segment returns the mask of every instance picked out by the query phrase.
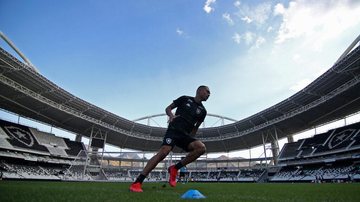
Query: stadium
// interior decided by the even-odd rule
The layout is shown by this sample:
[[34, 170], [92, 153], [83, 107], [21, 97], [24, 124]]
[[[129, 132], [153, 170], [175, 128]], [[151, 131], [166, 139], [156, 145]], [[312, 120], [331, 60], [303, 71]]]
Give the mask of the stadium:
[[[357, 38], [335, 65], [303, 90], [275, 105], [243, 120], [215, 127], [201, 128], [197, 135], [207, 145], [208, 153], [229, 151], [249, 148], [260, 145], [271, 145], [272, 156], [248, 159], [239, 158], [225, 159], [214, 159], [203, 157], [188, 166], [187, 182], [242, 182], [253, 183], [266, 182], [270, 183], [281, 182], [310, 182], [314, 183], [333, 182], [360, 182], [360, 123], [353, 123], [295, 142], [291, 141], [291, 134], [357, 114], [360, 109], [360, 86], [359, 81], [360, 49]], [[147, 159], [144, 154], [156, 151], [166, 129], [139, 123], [113, 114], [72, 95], [41, 75], [30, 65], [20, 61], [1, 48], [1, 109], [21, 116], [77, 133], [76, 142], [35, 128], [0, 119], [1, 171], [2, 180], [87, 181], [132, 182], [141, 171]], [[176, 148], [173, 153], [152, 172], [147, 180], [151, 182], [166, 182], [168, 175], [166, 169], [172, 162], [180, 159], [185, 154]], [[104, 151], [105, 144], [139, 150], [139, 152], [112, 153]], [[287, 137], [289, 142], [282, 148], [278, 148], [277, 139]], [[86, 146], [81, 141], [82, 136], [88, 137], [91, 142]]]
[[[360, 114], [360, 35], [355, 39], [335, 63], [323, 74], [303, 89], [290, 97], [266, 109], [241, 120], [235, 120], [221, 115], [211, 114], [208, 115], [221, 121], [220, 125], [200, 128], [196, 136], [206, 145], [207, 153], [187, 166], [187, 172], [179, 187], [174, 190], [166, 186], [168, 175], [167, 168], [187, 154], [177, 147], [171, 154], [152, 171], [145, 181], [149, 183], [144, 189], [153, 196], [135, 196], [128, 192], [128, 186], [140, 173], [153, 153], [158, 150], [166, 130], [166, 126], [149, 124], [152, 118], [165, 116], [163, 114], [147, 116], [136, 120], [130, 120], [94, 105], [72, 94], [41, 74], [4, 34], [0, 33], [1, 37], [18, 55], [14, 55], [0, 46], [0, 109], [5, 112], [43, 124], [76, 134], [75, 141], [47, 131], [42, 131], [33, 126], [0, 118], [0, 154], [1, 190], [8, 190], [0, 196], [1, 201], [27, 201], [26, 195], [17, 195], [16, 190], [21, 190], [34, 196], [33, 200], [51, 200], [51, 194], [47, 195], [31, 189], [32, 186], [46, 192], [46, 186], [55, 187], [59, 191], [52, 193], [56, 200], [97, 201], [129, 200], [136, 201], [161, 201], [176, 200], [189, 188], [199, 189], [208, 196], [209, 201], [225, 200], [230, 201], [280, 201], [285, 198], [279, 198], [279, 190], [283, 190], [284, 197], [289, 201], [292, 197], [300, 197], [299, 201], [342, 201], [355, 201], [359, 199], [360, 165], [360, 122], [347, 123], [347, 119]], [[261, 146], [264, 156], [245, 158], [238, 157], [230, 158], [223, 156], [216, 158], [207, 157], [211, 154], [245, 150]], [[317, 128], [338, 121], [344, 121], [343, 125], [317, 134], [311, 137], [294, 141], [293, 135], [310, 129]], [[132, 150], [121, 152], [111, 152], [104, 150], [106, 145]], [[223, 190], [230, 190], [234, 192], [221, 192], [231, 198], [217, 194], [216, 186], [223, 186]], [[311, 184], [324, 184], [320, 193]], [[279, 147], [278, 140], [287, 138], [283, 147]], [[163, 198], [152, 198], [159, 193], [164, 194]], [[83, 141], [84, 137], [90, 141], [86, 146]], [[120, 188], [122, 196], [114, 195]], [[304, 192], [309, 192], [310, 196], [300, 196]], [[287, 188], [297, 183], [299, 187]], [[336, 184], [346, 185], [339, 189]], [[148, 120], [148, 125], [140, 122]], [[263, 191], [277, 189], [267, 193]], [[245, 199], [242, 195], [251, 196]]]

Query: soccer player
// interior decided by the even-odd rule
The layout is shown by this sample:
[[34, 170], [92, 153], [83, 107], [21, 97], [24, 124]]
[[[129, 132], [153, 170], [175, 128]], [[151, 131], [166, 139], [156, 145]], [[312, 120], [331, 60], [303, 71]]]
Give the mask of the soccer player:
[[[208, 87], [202, 85], [197, 88], [196, 95], [195, 97], [187, 96], [182, 96], [173, 101], [165, 110], [169, 118], [169, 124], [161, 146], [157, 154], [150, 159], [140, 175], [137, 178], [134, 183], [131, 184], [130, 191], [135, 192], [143, 192], [142, 188], [142, 184], [147, 175], [171, 152], [175, 145], [188, 152], [185, 158], [180, 161], [176, 164], [169, 167], [168, 171], [170, 175], [169, 180], [170, 186], [175, 187], [177, 174], [179, 169], [194, 161], [199, 157], [206, 152], [206, 147], [202, 142], [194, 137], [199, 127], [206, 117], [207, 112], [202, 102], [207, 100], [210, 95], [210, 91]], [[177, 107], [175, 114], [171, 111]]]

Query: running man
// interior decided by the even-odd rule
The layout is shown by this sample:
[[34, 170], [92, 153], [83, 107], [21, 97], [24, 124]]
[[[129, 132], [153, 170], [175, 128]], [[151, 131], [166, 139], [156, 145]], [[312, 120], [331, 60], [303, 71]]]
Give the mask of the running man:
[[[177, 146], [188, 152], [187, 156], [176, 164], [169, 167], [168, 171], [170, 175], [169, 180], [170, 186], [175, 187], [177, 174], [179, 169], [194, 161], [199, 157], [206, 152], [206, 147], [201, 141], [194, 138], [198, 129], [206, 116], [207, 112], [202, 102], [207, 100], [210, 95], [210, 91], [208, 87], [202, 85], [197, 88], [196, 95], [195, 97], [187, 96], [182, 96], [173, 101], [165, 110], [169, 118], [169, 124], [161, 146], [157, 154], [150, 159], [140, 175], [137, 178], [134, 183], [132, 183], [129, 189], [133, 192], [143, 192], [142, 187], [143, 182], [146, 177], [172, 150], [176, 146]], [[175, 114], [171, 111], [177, 107]]]

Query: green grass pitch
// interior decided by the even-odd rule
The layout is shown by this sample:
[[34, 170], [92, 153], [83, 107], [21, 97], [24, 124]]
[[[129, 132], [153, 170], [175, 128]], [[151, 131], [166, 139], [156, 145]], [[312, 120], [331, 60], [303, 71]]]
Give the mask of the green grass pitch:
[[180, 198], [188, 189], [195, 189], [199, 191], [208, 198], [204, 199], [193, 199], [200, 201], [214, 201], [219, 202], [238, 201], [277, 201], [332, 201], [336, 202], [343, 201], [360, 201], [360, 183], [338, 184], [304, 184], [306, 183], [299, 184], [283, 183], [279, 184], [269, 183], [260, 184], [256, 183], [191, 183], [183, 184], [179, 183], [175, 188], [169, 186], [163, 187], [164, 183], [150, 183], [144, 182], [143, 187], [144, 193], [132, 193], [128, 191], [129, 183], [101, 182], [59, 182], [37, 181], [0, 181], [0, 202], [17, 201], [35, 202], [44, 201], [48, 202], [55, 201], [59, 201], [76, 202], [80, 201], [89, 202], [95, 201], [108, 202], [113, 202], [125, 201], [132, 202], [139, 201], [143, 202], [147, 201], [151, 202], [160, 201], [189, 201]]

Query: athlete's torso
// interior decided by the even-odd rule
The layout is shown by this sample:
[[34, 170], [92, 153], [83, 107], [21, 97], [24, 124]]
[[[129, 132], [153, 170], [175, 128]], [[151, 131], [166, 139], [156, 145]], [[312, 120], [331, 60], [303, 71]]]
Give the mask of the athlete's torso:
[[195, 102], [195, 101], [194, 97], [186, 96], [182, 96], [177, 99], [173, 101], [173, 102], [177, 108], [175, 114], [178, 117], [173, 120], [170, 124], [169, 126], [172, 128], [183, 131], [187, 133], [190, 133], [194, 126], [197, 122], [203, 122], [207, 113], [207, 112], [204, 106], [200, 103]]

